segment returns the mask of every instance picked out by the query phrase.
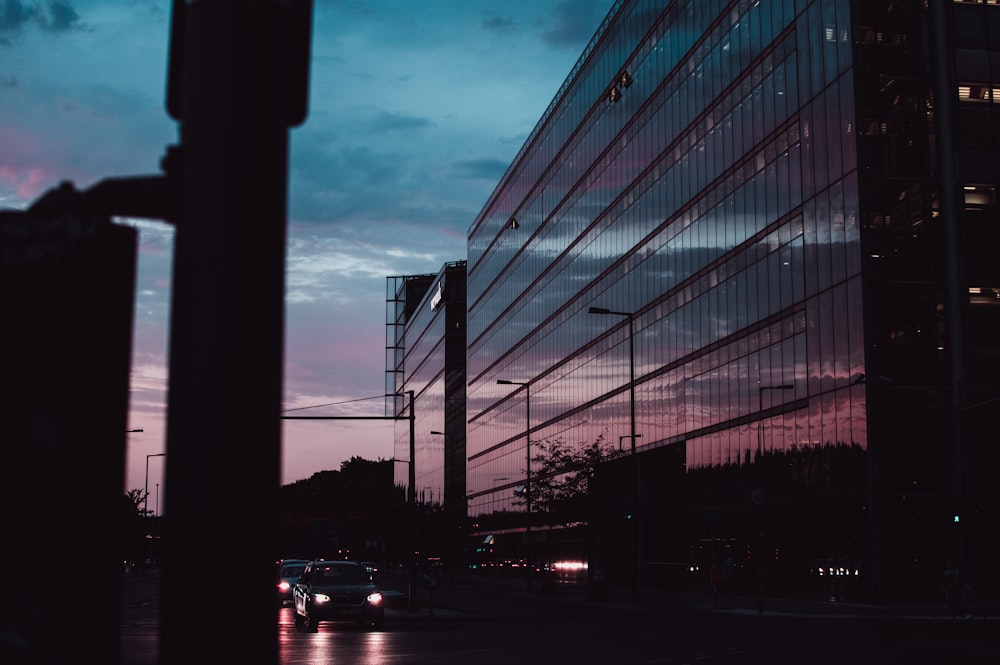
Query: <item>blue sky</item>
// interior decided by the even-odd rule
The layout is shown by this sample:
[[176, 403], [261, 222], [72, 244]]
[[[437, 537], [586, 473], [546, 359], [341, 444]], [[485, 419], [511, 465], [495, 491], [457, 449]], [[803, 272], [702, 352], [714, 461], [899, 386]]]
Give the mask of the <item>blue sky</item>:
[[[353, 401], [384, 393], [385, 276], [436, 272], [442, 263], [466, 257], [466, 231], [610, 8], [611, 0], [315, 0], [309, 117], [291, 133], [284, 409], [348, 402], [305, 412], [314, 415], [382, 415], [382, 400]], [[64, 179], [83, 189], [107, 177], [156, 173], [167, 146], [178, 142], [178, 126], [164, 110], [170, 4], [168, 0], [0, 0], [0, 208], [22, 208]], [[167, 225], [145, 220], [120, 220], [141, 229], [129, 427], [145, 430], [129, 435], [126, 488], [143, 487], [147, 455], [165, 452], [166, 360], [173, 234]], [[285, 421], [282, 482], [289, 483], [358, 455], [371, 459], [392, 457], [392, 423], [375, 421]], [[154, 505], [153, 487], [162, 482], [162, 458], [149, 459], [150, 508]]]

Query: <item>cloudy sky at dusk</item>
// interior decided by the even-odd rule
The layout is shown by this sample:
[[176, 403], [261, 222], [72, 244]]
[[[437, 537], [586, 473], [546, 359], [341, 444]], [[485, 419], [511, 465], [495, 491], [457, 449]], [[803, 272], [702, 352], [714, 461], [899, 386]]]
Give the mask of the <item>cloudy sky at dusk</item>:
[[[334, 404], [295, 413], [299, 415], [382, 415], [384, 393], [386, 276], [437, 272], [443, 262], [466, 258], [466, 231], [609, 9], [612, 0], [315, 0], [310, 109], [306, 124], [291, 131], [284, 409]], [[106, 177], [157, 173], [167, 146], [177, 143], [178, 127], [164, 109], [170, 0], [0, 0], [0, 208], [22, 208], [64, 179], [83, 189]], [[151, 510], [155, 504], [154, 488], [162, 482], [163, 458], [146, 458], [165, 451], [166, 360], [173, 235], [168, 225], [144, 220], [120, 220], [141, 229], [129, 427], [145, 430], [129, 435], [126, 488], [142, 488], [148, 460]], [[338, 466], [353, 455], [374, 459], [392, 457], [392, 423], [387, 421], [284, 421], [283, 484]]]

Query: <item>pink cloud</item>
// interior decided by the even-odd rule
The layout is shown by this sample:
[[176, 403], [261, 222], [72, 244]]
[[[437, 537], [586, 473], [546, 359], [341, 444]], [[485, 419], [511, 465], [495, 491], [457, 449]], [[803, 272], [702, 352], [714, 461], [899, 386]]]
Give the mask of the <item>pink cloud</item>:
[[43, 168], [31, 168], [24, 170], [19, 170], [6, 165], [0, 165], [0, 179], [11, 187], [19, 197], [26, 199], [34, 199], [42, 190], [44, 185], [47, 181], [47, 177]]

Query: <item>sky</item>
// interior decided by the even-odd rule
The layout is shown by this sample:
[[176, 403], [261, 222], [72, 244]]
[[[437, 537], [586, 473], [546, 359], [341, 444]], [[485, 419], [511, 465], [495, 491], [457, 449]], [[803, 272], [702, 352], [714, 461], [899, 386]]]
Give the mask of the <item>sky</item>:
[[[386, 276], [436, 273], [445, 262], [465, 259], [467, 230], [611, 7], [611, 0], [314, 0], [309, 114], [304, 124], [290, 131], [290, 148], [284, 405], [288, 415], [384, 415]], [[22, 209], [66, 179], [82, 190], [108, 177], [156, 174], [167, 147], [179, 141], [179, 125], [165, 112], [170, 0], [0, 0], [0, 209]], [[152, 220], [118, 219], [140, 230], [129, 417], [127, 448], [125, 490], [149, 488], [149, 510], [161, 509], [165, 495], [166, 401], [173, 236], [170, 226]], [[393, 422], [376, 420], [284, 421], [281, 484], [294, 482], [358, 456], [373, 460], [393, 457]]]

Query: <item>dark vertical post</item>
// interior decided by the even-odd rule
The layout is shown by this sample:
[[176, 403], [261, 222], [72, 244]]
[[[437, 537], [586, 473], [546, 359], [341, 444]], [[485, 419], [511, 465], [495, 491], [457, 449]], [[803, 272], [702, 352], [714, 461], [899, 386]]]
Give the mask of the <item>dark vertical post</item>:
[[638, 605], [642, 574], [642, 521], [645, 511], [639, 504], [642, 499], [639, 465], [636, 448], [635, 380], [634, 327], [634, 313], [621, 313], [627, 317], [629, 329], [630, 404], [630, 437], [631, 441], [630, 452], [633, 470], [634, 496], [633, 507], [634, 515], [633, 538], [635, 553], [635, 569], [632, 590], [632, 603]]
[[410, 389], [407, 393], [409, 400], [409, 456], [407, 501], [410, 514], [410, 526], [408, 580], [408, 611], [417, 611], [417, 581], [416, 558], [417, 534], [417, 516], [415, 482], [415, 418], [414, 391]]
[[533, 567], [530, 542], [531, 538], [531, 475], [530, 471], [531, 457], [530, 435], [531, 431], [530, 404], [530, 383], [499, 379], [497, 385], [513, 385], [523, 387], [525, 391], [526, 419], [525, 437], [526, 459], [524, 492], [526, 507], [524, 549], [526, 569], [526, 590], [530, 593], [532, 589], [532, 571]]
[[633, 477], [633, 491], [632, 540], [634, 551], [634, 569], [632, 588], [632, 604], [638, 604], [642, 569], [642, 530], [643, 526], [641, 522], [644, 512], [639, 504], [641, 499], [641, 478], [638, 460], [636, 453], [636, 439], [640, 436], [636, 433], [635, 392], [634, 313], [630, 312], [616, 311], [601, 307], [590, 307], [587, 313], [602, 315], [615, 315], [627, 318], [628, 326], [629, 358], [630, 437], [631, 441], [630, 452]]
[[[277, 663], [277, 625], [274, 614], [273, 583], [280, 465], [288, 126], [305, 118], [297, 98], [304, 78], [295, 69], [302, 46], [302, 12], [311, 4], [297, 0], [175, 0], [168, 110], [181, 121], [181, 193], [176, 235], [170, 349], [166, 471], [171, 490], [166, 498], [160, 656], [162, 665], [193, 663]], [[205, 605], [205, 574], [225, 561], [227, 583], [224, 606]]]
[[531, 454], [530, 437], [531, 429], [530, 406], [530, 383], [525, 383], [526, 409], [526, 430], [525, 434], [526, 442], [525, 496], [526, 504], [526, 546], [525, 550], [526, 560], [526, 590], [530, 593], [532, 589], [532, 580], [533, 568], [531, 540], [531, 498], [532, 494], [531, 483]]

